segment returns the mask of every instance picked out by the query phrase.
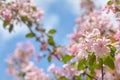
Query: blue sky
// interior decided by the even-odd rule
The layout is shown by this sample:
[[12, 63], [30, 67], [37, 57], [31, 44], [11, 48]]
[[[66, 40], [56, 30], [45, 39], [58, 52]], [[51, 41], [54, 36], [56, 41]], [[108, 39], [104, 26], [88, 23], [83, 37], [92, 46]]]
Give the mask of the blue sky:
[[[44, 13], [44, 18], [42, 22], [47, 30], [52, 29], [50, 28], [55, 28], [57, 30], [57, 34], [55, 36], [56, 43], [61, 44], [65, 44], [65, 45], [69, 43], [69, 41], [67, 37], [67, 35], [73, 32], [73, 29], [75, 25], [75, 20], [79, 14], [80, 11], [79, 6], [79, 1], [81, 0], [35, 0], [32, 2], [40, 8], [44, 10], [45, 14]], [[31, 42], [35, 45], [37, 52], [39, 51], [39, 44], [34, 40], [36, 39], [26, 39], [25, 36], [26, 32], [27, 34], [28, 29], [23, 25], [24, 26], [17, 25], [13, 32], [11, 34], [6, 30], [3, 29], [1, 25], [0, 30], [0, 36], [1, 34], [0, 41], [0, 80], [13, 80], [13, 78], [9, 77], [6, 73], [6, 68], [7, 64], [5, 63], [5, 59], [13, 52], [15, 48], [17, 43], [20, 42], [30, 41]], [[42, 68], [46, 69], [49, 64], [47, 61], [48, 60], [43, 59], [38, 65], [38, 63], [36, 64]], [[104, 0], [97, 0], [103, 4], [105, 3]], [[59, 65], [61, 64], [56, 64]]]

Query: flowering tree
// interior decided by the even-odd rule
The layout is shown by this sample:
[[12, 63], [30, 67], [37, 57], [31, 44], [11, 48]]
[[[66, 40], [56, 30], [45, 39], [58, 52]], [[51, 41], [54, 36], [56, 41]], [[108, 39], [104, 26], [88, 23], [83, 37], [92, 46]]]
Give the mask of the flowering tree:
[[[25, 35], [28, 38], [35, 38], [40, 44], [40, 50], [43, 51], [48, 51], [49, 55], [48, 54], [47, 58], [50, 63], [52, 58], [53, 60], [57, 59], [59, 61], [64, 63], [63, 67], [55, 66], [55, 64], [51, 64], [48, 69], [48, 71], [52, 73], [50, 74], [45, 74], [43, 70], [36, 66], [32, 60], [30, 59], [33, 57], [35, 49], [33, 45], [29, 42], [23, 43], [18, 43], [16, 48], [11, 56], [7, 59], [8, 67], [7, 71], [9, 75], [13, 76], [14, 77], [18, 80], [71, 80], [120, 80], [120, 52], [119, 48], [120, 44], [120, 27], [119, 29], [120, 23], [119, 25], [120, 17], [120, 0], [109, 0], [103, 10], [100, 9], [98, 9], [92, 0], [81, 0], [80, 5], [82, 7], [83, 11], [82, 15], [77, 18], [76, 22], [76, 26], [74, 30], [74, 33], [70, 34], [69, 37], [71, 41], [67, 46], [57, 45], [54, 40], [54, 35], [56, 32], [55, 28], [48, 31], [42, 27], [41, 23], [39, 23], [42, 19], [43, 15], [43, 11], [38, 9], [36, 6], [32, 5], [31, 1], [29, 0], [16, 0], [8, 2], [3, 0], [0, 0], [0, 18], [3, 22], [3, 28], [7, 28], [9, 32], [12, 32], [16, 24], [26, 24], [26, 28], [27, 26], [29, 30], [29, 33]], [[114, 24], [110, 18], [102, 14], [103, 11], [107, 13], [105, 14], [109, 14], [110, 11], [114, 14], [116, 18], [116, 22], [118, 23], [118, 27], [114, 26]], [[39, 59], [42, 57], [46, 57], [47, 56], [42, 56], [40, 55], [36, 58]], [[51, 74], [53, 74], [55, 78], [51, 78]]]

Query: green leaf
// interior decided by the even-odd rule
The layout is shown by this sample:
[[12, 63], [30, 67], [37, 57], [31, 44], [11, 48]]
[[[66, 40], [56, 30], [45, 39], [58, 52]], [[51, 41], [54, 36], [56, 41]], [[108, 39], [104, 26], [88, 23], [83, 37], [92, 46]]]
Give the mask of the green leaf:
[[115, 53], [116, 51], [116, 47], [115, 47], [111, 45], [109, 46], [112, 53]]
[[116, 47], [112, 46], [113, 45], [108, 45], [108, 46], [110, 49], [111, 56], [114, 57], [115, 55], [116, 49], [117, 51]]
[[11, 23], [8, 21], [4, 21], [3, 23], [3, 27], [5, 28]]
[[32, 22], [30, 21], [29, 20], [27, 24], [29, 28], [30, 27], [32, 26]]
[[32, 7], [32, 8], [35, 12], [37, 10], [35, 6]]
[[28, 33], [26, 36], [27, 38], [31, 38], [35, 36], [36, 35], [32, 32]]
[[96, 68], [99, 69], [101, 69], [103, 64], [103, 60], [101, 58], [99, 59], [98, 60], [98, 64], [96, 64]]
[[120, 0], [117, 0], [117, 4], [119, 4], [120, 6]]
[[97, 39], [98, 37], [99, 36], [95, 35], [94, 38]]
[[96, 67], [96, 64], [92, 64], [94, 65], [89, 66], [90, 73], [93, 75], [95, 75], [95, 72], [94, 71]]
[[108, 30], [112, 33], [115, 33], [115, 31], [111, 29]]
[[78, 63], [78, 67], [77, 65], [78, 69], [78, 70], [82, 70], [86, 68], [86, 66], [87, 60], [85, 59], [81, 59]]
[[88, 60], [89, 67], [88, 67], [91, 73], [94, 74], [94, 70], [96, 66], [96, 57], [94, 53], [90, 54], [89, 53]]
[[73, 57], [74, 56], [66, 55], [62, 55], [62, 61], [65, 63], [69, 62]]
[[48, 61], [51, 62], [52, 58], [52, 56], [50, 54], [48, 57]]
[[72, 62], [71, 65], [73, 67], [77, 66], [76, 65], [76, 62]]
[[54, 29], [52, 29], [47, 32], [50, 34], [55, 34], [56, 32], [56, 30]]
[[90, 78], [91, 77], [87, 75], [86, 78], [86, 80], [93, 80]]
[[9, 32], [13, 32], [12, 31], [14, 27], [13, 24], [10, 24], [9, 28]]
[[55, 44], [52, 36], [49, 36], [48, 39], [48, 44], [49, 44], [53, 46], [55, 46]]
[[114, 63], [114, 59], [110, 56], [106, 56], [108, 57], [104, 57], [103, 62], [104, 60], [104, 64], [108, 66], [112, 69], [114, 69], [115, 68]]
[[22, 72], [18, 74], [18, 76], [24, 78], [25, 77], [25, 73]]
[[60, 80], [69, 80], [65, 77], [63, 76], [58, 79]]
[[93, 52], [93, 54], [88, 56], [88, 62], [90, 66], [94, 64], [96, 60], [96, 56], [94, 54]]
[[78, 76], [75, 76], [75, 80], [83, 80], [82, 77], [82, 75]]
[[24, 23], [27, 21], [28, 21], [28, 17], [26, 16], [22, 16], [21, 18]]
[[111, 0], [107, 2], [107, 5], [111, 6], [112, 4], [113, 6], [113, 0], [112, 2]]

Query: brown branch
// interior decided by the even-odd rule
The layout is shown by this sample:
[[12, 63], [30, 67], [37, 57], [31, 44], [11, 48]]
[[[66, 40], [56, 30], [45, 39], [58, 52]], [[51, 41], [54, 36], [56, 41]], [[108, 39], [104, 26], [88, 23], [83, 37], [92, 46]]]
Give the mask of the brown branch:
[[[55, 54], [54, 53], [48, 46], [47, 50], [50, 54], [54, 56], [60, 61], [62, 60]], [[38, 39], [40, 37], [37, 37], [37, 36], [32, 30], [29, 26], [28, 28], [30, 31], [31, 32], [34, 34], [35, 39], [39, 42], [41, 43], [39, 44], [41, 44], [45, 43]], [[45, 35], [47, 35], [46, 32]]]

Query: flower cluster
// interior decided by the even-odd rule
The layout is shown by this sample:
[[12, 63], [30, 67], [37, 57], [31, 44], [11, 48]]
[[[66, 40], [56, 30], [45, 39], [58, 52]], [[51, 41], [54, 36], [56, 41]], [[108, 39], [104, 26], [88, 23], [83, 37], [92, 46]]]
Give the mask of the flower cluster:
[[38, 25], [43, 16], [43, 11], [39, 9], [35, 8], [37, 7], [31, 3], [30, 0], [19, 0], [7, 1], [1, 0], [0, 5], [0, 18], [3, 22], [3, 26], [4, 28], [8, 27], [9, 28], [9, 32], [12, 32], [13, 29], [15, 24], [25, 23], [28, 27], [32, 26], [34, 24]]
[[43, 13], [43, 11], [41, 10], [36, 9], [36, 8], [31, 2], [30, 4], [30, 0], [25, 1], [27, 0], [14, 0], [16, 1], [6, 2], [3, 4], [1, 4], [0, 9], [0, 15], [1, 19], [6, 20], [4, 21], [8, 21], [12, 23], [15, 21], [13, 20], [15, 20], [19, 22], [20, 21], [21, 22], [25, 20], [24, 18], [26, 18], [24, 17], [28, 18], [28, 20], [32, 21], [39, 22], [39, 20], [41, 20]]
[[[113, 24], [109, 22], [112, 20], [98, 12], [91, 12], [90, 14], [86, 16], [81, 18], [82, 19], [77, 20], [77, 28], [74, 30], [75, 32], [69, 36], [72, 41], [66, 48], [68, 52], [67, 54], [63, 54], [61, 58], [64, 63], [65, 63], [62, 68], [60, 67], [55, 67], [55, 65], [51, 65], [49, 68], [49, 72], [50, 71], [59, 79], [63, 78], [63, 75], [66, 80], [77, 80], [77, 79], [79, 80], [86, 75], [86, 80], [88, 79], [97, 80], [104, 80], [102, 79], [109, 80], [116, 80], [120, 79], [119, 74], [120, 76], [119, 69], [119, 48], [118, 50], [120, 42], [119, 41], [119, 28], [114, 28]], [[102, 72], [101, 70], [102, 68]]]
[[42, 69], [39, 68], [34, 65], [34, 64], [30, 59], [33, 57], [34, 53], [35, 50], [33, 45], [31, 43], [27, 42], [28, 43], [19, 43], [17, 46], [17, 47], [13, 53], [12, 56], [10, 56], [7, 60], [8, 66], [7, 73], [12, 76], [13, 76], [17, 79], [34, 80], [32, 79], [37, 80], [48, 80], [48, 75], [45, 74]]
[[80, 7], [85, 11], [83, 12], [88, 13], [94, 10], [95, 9], [95, 5], [93, 1], [89, 0], [81, 0], [80, 3]]

